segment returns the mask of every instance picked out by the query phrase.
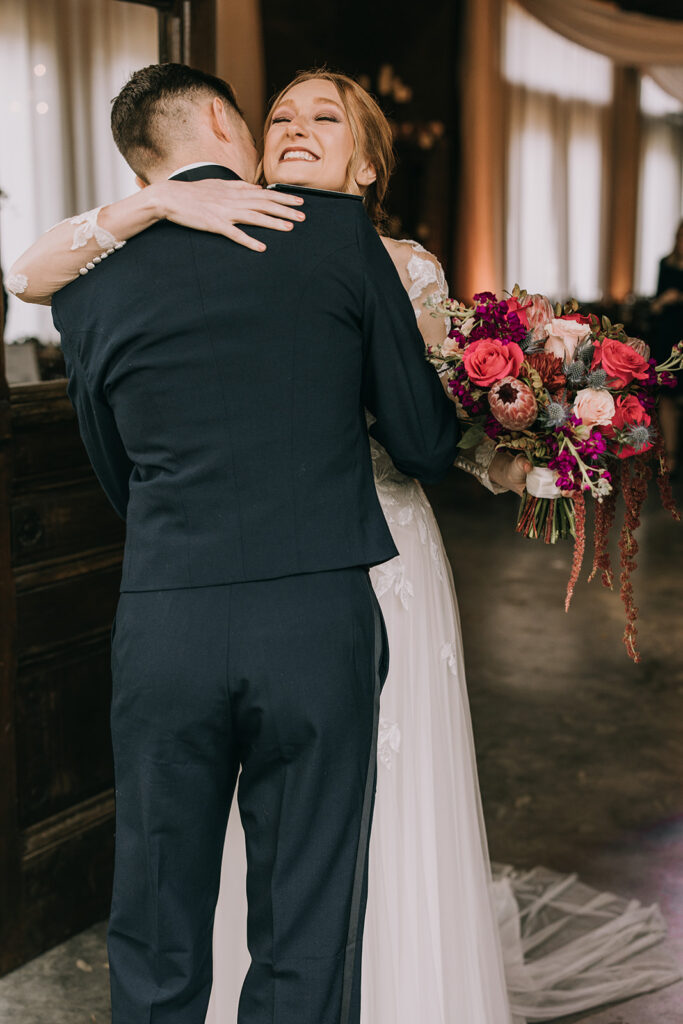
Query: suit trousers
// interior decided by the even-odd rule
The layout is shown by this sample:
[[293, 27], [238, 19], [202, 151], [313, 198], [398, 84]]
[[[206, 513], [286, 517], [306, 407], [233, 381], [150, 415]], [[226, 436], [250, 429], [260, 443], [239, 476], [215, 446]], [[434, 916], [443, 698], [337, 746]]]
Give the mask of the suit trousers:
[[367, 879], [367, 856], [375, 782], [379, 695], [388, 667], [386, 632], [366, 569], [353, 568], [263, 581], [200, 588], [121, 593], [117, 611], [112, 652], [113, 689], [112, 724], [116, 786], [116, 862], [109, 936], [113, 1024], [203, 1024], [212, 984], [212, 930], [227, 817], [239, 772], [238, 803], [247, 849], [248, 941], [251, 961], [240, 999], [238, 1024], [358, 1024], [360, 1017], [360, 966]]

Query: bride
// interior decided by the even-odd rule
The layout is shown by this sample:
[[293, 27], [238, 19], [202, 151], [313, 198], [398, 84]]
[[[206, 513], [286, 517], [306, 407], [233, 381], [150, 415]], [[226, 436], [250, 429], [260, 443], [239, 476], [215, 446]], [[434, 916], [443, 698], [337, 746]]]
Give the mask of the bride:
[[[589, 890], [575, 879], [539, 869], [524, 874], [502, 869], [492, 880], [478, 786], [457, 607], [451, 572], [433, 513], [420, 485], [398, 473], [384, 449], [371, 441], [376, 488], [400, 555], [370, 573], [386, 621], [391, 653], [390, 673], [382, 695], [378, 750], [377, 796], [370, 850], [369, 894], [363, 954], [362, 1017], [364, 1024], [502, 1024], [558, 1017], [676, 981], [681, 972], [651, 948], [666, 931], [658, 910]], [[369, 216], [382, 232], [383, 202], [393, 164], [390, 128], [378, 105], [357, 83], [342, 75], [315, 71], [298, 75], [274, 100], [265, 125], [263, 171], [265, 181], [363, 194]], [[15, 263], [7, 286], [26, 301], [49, 302], [52, 293], [95, 267], [117, 239], [125, 240], [163, 217], [199, 230], [215, 231], [253, 249], [262, 248], [235, 225], [259, 224], [288, 231], [298, 216], [292, 195], [214, 179], [195, 182], [166, 181], [104, 208], [87, 222], [98, 226], [95, 235], [73, 250], [73, 227], [64, 222], [45, 235]], [[206, 1024], [235, 1022], [240, 988], [250, 960], [246, 945], [245, 852], [236, 814], [230, 815], [214, 931], [214, 986]], [[424, 310], [424, 302], [435, 293], [447, 293], [440, 262], [414, 241], [382, 238], [411, 300], [426, 345], [442, 342], [447, 325]], [[522, 490], [529, 464], [486, 443], [455, 464], [473, 474], [491, 491]]]

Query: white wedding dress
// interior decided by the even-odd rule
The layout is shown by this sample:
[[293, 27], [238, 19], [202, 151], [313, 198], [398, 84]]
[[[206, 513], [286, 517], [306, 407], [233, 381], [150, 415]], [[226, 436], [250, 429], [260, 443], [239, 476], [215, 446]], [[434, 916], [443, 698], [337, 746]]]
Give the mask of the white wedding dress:
[[[572, 876], [560, 876], [541, 869], [520, 874], [503, 867], [491, 874], [479, 792], [457, 606], [451, 571], [433, 512], [419, 484], [398, 472], [385, 450], [373, 441], [371, 447], [377, 492], [400, 555], [370, 573], [385, 618], [390, 648], [390, 672], [382, 694], [379, 729], [377, 794], [370, 848], [369, 891], [363, 955], [362, 1024], [519, 1024], [575, 1012], [671, 983], [682, 975], [664, 953], [650, 948], [662, 938], [666, 928], [656, 907], [648, 908], [587, 889]], [[235, 804], [228, 825], [214, 933], [214, 984], [206, 1024], [235, 1024], [240, 989], [249, 964], [246, 942], [246, 863], [243, 834]], [[408, 243], [414, 248], [407, 265], [410, 296], [419, 318], [426, 296], [446, 289], [442, 271], [417, 243]], [[474, 460], [457, 460], [489, 486], [486, 468], [490, 453], [479, 452]]]

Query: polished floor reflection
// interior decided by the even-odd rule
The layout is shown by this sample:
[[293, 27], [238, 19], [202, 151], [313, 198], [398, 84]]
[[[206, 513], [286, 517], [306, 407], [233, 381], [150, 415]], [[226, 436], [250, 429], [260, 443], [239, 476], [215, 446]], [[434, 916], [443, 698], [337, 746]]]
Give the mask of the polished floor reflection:
[[[514, 535], [515, 500], [507, 495], [495, 499], [468, 478], [455, 475], [430, 492], [451, 558], [459, 596], [480, 775], [492, 860], [522, 867], [543, 864], [559, 871], [577, 871], [586, 883], [646, 902], [658, 901], [669, 924], [671, 949], [683, 960], [683, 525], [673, 523], [652, 496], [640, 532], [640, 566], [636, 579], [636, 601], [640, 607], [641, 665], [631, 664], [621, 643], [623, 607], [618, 596], [595, 584], [579, 583], [570, 614], [564, 615], [563, 600], [571, 555], [569, 546], [553, 548]], [[0, 1023], [5, 1024], [109, 1024], [104, 924], [97, 926], [0, 981]], [[564, 1021], [568, 1024], [683, 1024], [683, 982], [656, 993]]]

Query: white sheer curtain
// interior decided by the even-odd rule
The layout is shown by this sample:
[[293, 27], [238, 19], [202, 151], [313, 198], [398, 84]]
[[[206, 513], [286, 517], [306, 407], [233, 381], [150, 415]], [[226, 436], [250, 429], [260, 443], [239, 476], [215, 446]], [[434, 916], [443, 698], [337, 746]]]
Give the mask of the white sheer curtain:
[[560, 299], [569, 295], [592, 300], [603, 292], [602, 267], [604, 164], [609, 106], [612, 99], [612, 61], [558, 35], [525, 12], [518, 4], [508, 0], [504, 10], [502, 70], [507, 83], [507, 196], [505, 281], [509, 289], [516, 280], [526, 287]]
[[[0, 218], [1, 259], [5, 268], [42, 232], [61, 219], [133, 192], [133, 174], [119, 155], [109, 133], [110, 103], [132, 70], [158, 60], [156, 12], [152, 8], [109, 0], [0, 0], [0, 187], [6, 194]], [[44, 340], [56, 337], [49, 310], [10, 301], [6, 340], [35, 335]]]
[[650, 77], [643, 77], [641, 84], [641, 97], [640, 101], [642, 120], [641, 153], [637, 232], [636, 289], [639, 294], [652, 295], [656, 289], [659, 260], [672, 250], [676, 228], [683, 215], [683, 102], [679, 102], [666, 93]]

